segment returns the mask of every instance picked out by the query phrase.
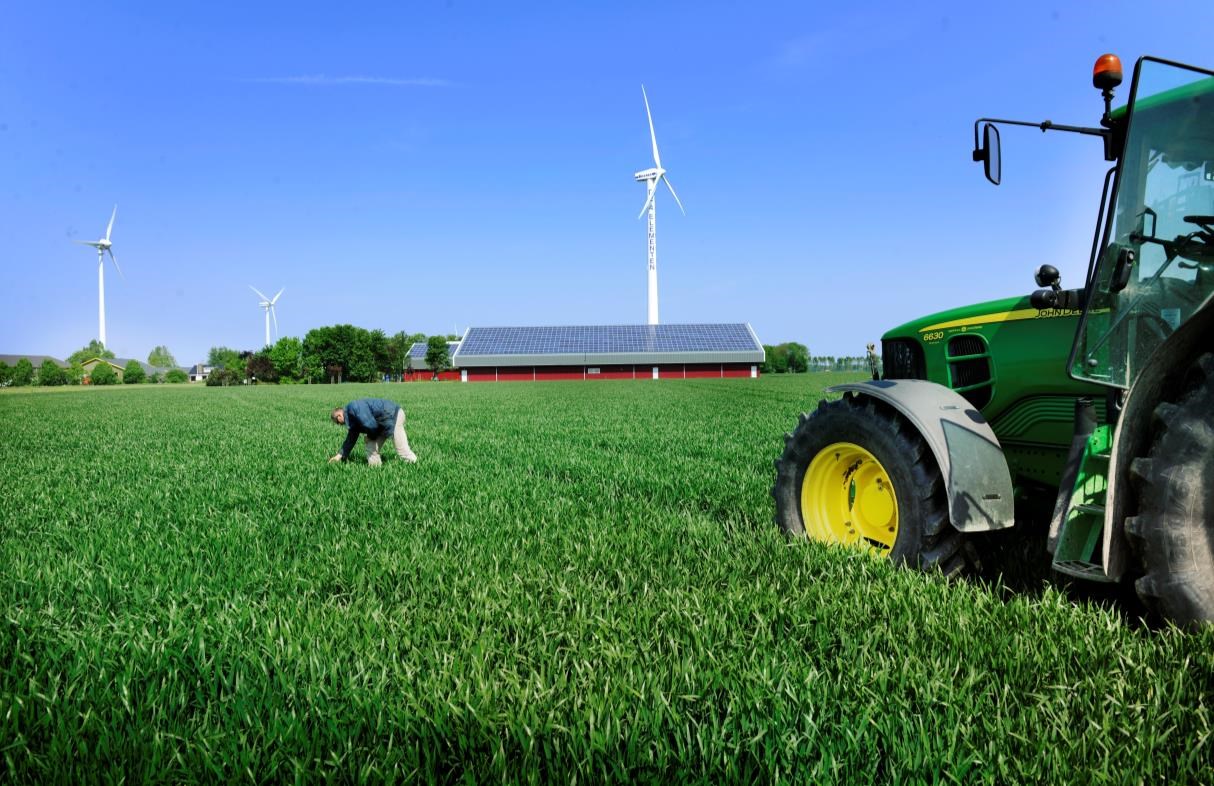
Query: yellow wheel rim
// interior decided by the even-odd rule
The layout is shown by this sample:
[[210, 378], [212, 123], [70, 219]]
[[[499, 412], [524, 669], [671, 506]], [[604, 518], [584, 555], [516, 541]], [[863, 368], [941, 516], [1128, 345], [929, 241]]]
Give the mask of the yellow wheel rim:
[[803, 479], [800, 500], [802, 517], [807, 535], [814, 540], [861, 545], [881, 554], [888, 554], [896, 541], [898, 530], [898, 507], [896, 493], [886, 470], [870, 451], [853, 443], [839, 442], [825, 447], [811, 461]]

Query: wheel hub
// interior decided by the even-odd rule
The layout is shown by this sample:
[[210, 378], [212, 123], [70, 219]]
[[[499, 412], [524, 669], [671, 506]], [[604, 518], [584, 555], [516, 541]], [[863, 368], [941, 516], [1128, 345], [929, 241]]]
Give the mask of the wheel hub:
[[807, 535], [815, 540], [861, 545], [882, 554], [888, 554], [896, 540], [898, 529], [898, 509], [896, 493], [887, 471], [870, 451], [854, 443], [838, 442], [823, 448], [811, 461], [803, 479], [801, 493], [801, 513]]

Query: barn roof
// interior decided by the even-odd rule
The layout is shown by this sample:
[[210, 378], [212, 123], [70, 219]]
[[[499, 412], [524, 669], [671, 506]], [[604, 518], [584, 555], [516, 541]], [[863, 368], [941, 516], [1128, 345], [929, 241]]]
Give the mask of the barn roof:
[[[428, 347], [426, 341], [412, 343], [408, 354], [412, 361], [412, 368], [420, 370], [429, 369], [424, 359]], [[460, 344], [460, 341], [447, 341], [449, 356], [454, 360], [455, 354]]]
[[693, 324], [496, 327], [470, 327], [453, 357], [454, 364], [460, 367], [525, 365], [687, 363], [760, 363], [764, 357], [763, 348], [749, 323], [701, 323]]

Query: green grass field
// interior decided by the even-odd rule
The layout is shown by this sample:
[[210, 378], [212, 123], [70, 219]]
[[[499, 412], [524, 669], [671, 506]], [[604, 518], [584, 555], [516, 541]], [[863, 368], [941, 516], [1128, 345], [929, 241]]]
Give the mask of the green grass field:
[[[783, 435], [835, 377], [806, 375], [762, 380], [262, 387], [249, 389], [150, 387], [0, 393], [0, 435], [4, 448], [0, 537], [0, 770], [7, 781], [438, 781], [914, 783], [1214, 783], [1214, 629], [1193, 634], [1128, 626], [1116, 610], [1070, 600], [1053, 589], [1012, 595], [998, 585], [921, 575], [857, 553], [781, 538], [772, 522], [771, 482]], [[420, 463], [367, 467], [361, 443], [348, 464], [328, 465], [345, 432], [327, 421], [327, 409], [366, 394], [398, 399]]]

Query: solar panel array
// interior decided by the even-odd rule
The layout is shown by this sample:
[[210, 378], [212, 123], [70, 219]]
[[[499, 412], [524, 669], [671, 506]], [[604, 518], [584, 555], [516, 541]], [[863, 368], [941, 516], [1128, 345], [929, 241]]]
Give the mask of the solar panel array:
[[720, 324], [603, 325], [599, 326], [503, 327], [470, 328], [459, 349], [460, 358], [484, 355], [514, 355], [707, 352], [762, 352], [762, 348], [746, 323]]
[[[424, 359], [428, 346], [426, 342], [416, 342], [410, 347], [409, 356], [415, 361], [425, 360]], [[459, 341], [448, 341], [448, 351], [450, 355], [454, 354], [459, 345]]]

